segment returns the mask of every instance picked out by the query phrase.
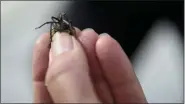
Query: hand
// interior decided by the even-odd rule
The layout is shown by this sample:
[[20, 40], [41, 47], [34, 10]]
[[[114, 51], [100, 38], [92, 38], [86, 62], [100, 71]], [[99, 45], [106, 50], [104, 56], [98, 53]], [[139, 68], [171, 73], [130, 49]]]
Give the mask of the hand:
[[49, 42], [50, 42], [48, 33], [42, 35], [36, 43], [34, 50], [33, 57], [33, 73], [34, 95], [34, 103], [60, 103], [64, 102], [79, 103], [97, 103], [101, 102], [108, 103], [145, 103], [147, 102], [141, 87], [133, 70], [130, 62], [126, 55], [117, 41], [112, 38], [109, 34], [104, 34], [98, 35], [94, 30], [90, 29], [86, 29], [82, 31], [76, 28], [77, 34], [77, 39], [71, 36], [66, 33], [55, 33], [54, 40], [51, 45], [51, 51], [48, 47]]

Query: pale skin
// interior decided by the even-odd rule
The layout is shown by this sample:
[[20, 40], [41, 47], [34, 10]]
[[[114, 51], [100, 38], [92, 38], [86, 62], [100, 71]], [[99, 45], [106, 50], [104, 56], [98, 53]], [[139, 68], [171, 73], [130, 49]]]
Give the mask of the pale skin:
[[140, 84], [134, 72], [130, 62], [127, 56], [117, 41], [107, 34], [102, 34], [98, 35], [93, 29], [86, 29], [82, 31], [76, 28], [77, 35], [77, 39], [71, 36], [66, 33], [56, 33], [54, 39], [51, 45], [51, 49], [47, 48], [50, 41], [49, 37], [49, 33], [45, 33], [38, 39], [34, 48], [33, 57], [33, 75], [34, 97], [34, 103], [98, 103], [102, 102], [105, 103], [147, 103], [147, 102]]

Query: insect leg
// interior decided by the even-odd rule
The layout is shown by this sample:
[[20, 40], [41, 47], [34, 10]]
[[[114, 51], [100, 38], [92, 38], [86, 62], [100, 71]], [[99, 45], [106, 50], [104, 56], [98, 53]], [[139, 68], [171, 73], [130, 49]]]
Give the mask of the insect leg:
[[64, 13], [60, 14], [64, 17], [66, 16], [66, 13]]
[[51, 47], [51, 40], [52, 42], [51, 37], [51, 33], [52, 35], [51, 28], [52, 30], [51, 26], [52, 28], [52, 24], [50, 24], [50, 41], [48, 45], [49, 50]]
[[63, 21], [63, 13], [60, 13], [59, 18], [60, 21]]
[[63, 17], [67, 22], [69, 22], [69, 19], [66, 13], [63, 15]]
[[52, 24], [54, 23], [51, 23], [50, 26], [50, 45], [52, 41]]
[[[52, 16], [51, 19], [56, 22], [58, 22], [61, 21], [57, 18]], [[56, 21], [56, 20], [57, 20], [58, 21]]]
[[56, 23], [58, 22], [52, 22], [54, 21], [50, 22], [47, 22], [36, 28], [35, 29], [41, 28], [43, 26], [47, 24]]

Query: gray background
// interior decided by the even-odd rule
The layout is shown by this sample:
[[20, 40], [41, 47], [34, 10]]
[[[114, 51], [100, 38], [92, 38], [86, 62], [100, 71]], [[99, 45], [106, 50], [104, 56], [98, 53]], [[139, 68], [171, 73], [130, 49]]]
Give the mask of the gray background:
[[[73, 2], [61, 1], [54, 2], [48, 1], [2, 1], [1, 4], [1, 102], [4, 103], [33, 102], [33, 94], [31, 76], [32, 78], [32, 72], [31, 70], [33, 45], [36, 40], [41, 33], [48, 31], [48, 27], [45, 27], [40, 30], [35, 30], [33, 29], [46, 21], [50, 20], [51, 15], [57, 15], [61, 9], [64, 11], [68, 9]], [[142, 43], [138, 48], [134, 56], [132, 57], [133, 61], [133, 66], [136, 72], [136, 74], [143, 88], [145, 94], [149, 103], [167, 103], [169, 102], [174, 103], [178, 103], [183, 102], [183, 52], [183, 43], [181, 38], [174, 24], [167, 20], [159, 20], [161, 21], [156, 21], [145, 39]]]

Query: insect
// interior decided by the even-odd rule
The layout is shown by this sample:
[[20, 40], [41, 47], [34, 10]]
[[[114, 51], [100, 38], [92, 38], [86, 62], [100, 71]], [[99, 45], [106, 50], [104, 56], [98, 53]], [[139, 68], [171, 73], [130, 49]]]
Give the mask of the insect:
[[76, 36], [75, 30], [73, 26], [72, 25], [72, 21], [70, 20], [66, 17], [66, 13], [63, 13], [59, 14], [58, 18], [53, 16], [51, 18], [52, 21], [46, 22], [40, 26], [34, 29], [42, 28], [41, 27], [47, 24], [50, 24], [50, 44], [53, 40], [53, 37], [56, 32], [66, 32], [71, 35], [74, 36]]

